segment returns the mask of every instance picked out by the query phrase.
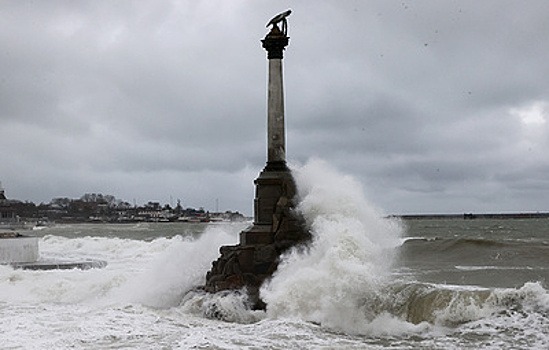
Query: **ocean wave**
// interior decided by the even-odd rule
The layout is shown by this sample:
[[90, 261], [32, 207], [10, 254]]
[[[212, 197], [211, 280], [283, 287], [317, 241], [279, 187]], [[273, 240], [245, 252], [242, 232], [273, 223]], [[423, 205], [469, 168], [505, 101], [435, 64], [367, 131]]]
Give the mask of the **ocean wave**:
[[[491, 266], [493, 265], [485, 266], [478, 266], [460, 265], [456, 265], [455, 268], [459, 270], [468, 271], [473, 271], [494, 270], [533, 270], [534, 268], [530, 266]], [[537, 270], [540, 270], [542, 268], [536, 267]]]
[[403, 239], [403, 243], [408, 245], [415, 244], [429, 244], [434, 247], [439, 247], [439, 249], [450, 249], [455, 247], [466, 246], [478, 246], [483, 247], [498, 246], [502, 246], [516, 244], [518, 243], [516, 241], [500, 240], [495, 239], [479, 238], [455, 238], [433, 237], [407, 237]]
[[549, 262], [549, 246], [541, 244], [537, 241], [527, 240], [492, 239], [478, 238], [445, 238], [437, 237], [435, 238], [413, 238], [405, 241], [399, 248], [400, 257], [406, 261], [420, 260], [421, 261], [455, 261], [455, 265], [460, 265], [459, 263], [463, 261], [467, 261], [477, 265], [491, 265], [489, 264], [478, 264], [482, 261], [486, 262], [492, 260], [512, 261], [521, 266], [533, 263], [537, 265]]
[[475, 237], [446, 237], [436, 236], [432, 237], [416, 236], [414, 237], [405, 237], [401, 238], [401, 245], [411, 245], [430, 244], [434, 247], [439, 247], [442, 249], [449, 249], [457, 247], [466, 246], [491, 247], [504, 247], [509, 246], [509, 247], [525, 245], [532, 246], [545, 246], [549, 245], [549, 242], [536, 238], [497, 238]]
[[[59, 315], [74, 321], [74, 332], [94, 346], [101, 345], [110, 346], [121, 340], [140, 342], [123, 337], [146, 334], [155, 326], [158, 339], [165, 339], [165, 327], [173, 328], [172, 344], [201, 344], [214, 347], [234, 338], [256, 341], [258, 334], [265, 335], [265, 344], [281, 344], [290, 348], [297, 336], [310, 337], [316, 343], [330, 347], [331, 334], [343, 334], [341, 344], [365, 344], [372, 340], [380, 348], [396, 339], [436, 348], [473, 339], [463, 348], [479, 345], [478, 339], [489, 339], [482, 345], [497, 347], [498, 342], [541, 346], [547, 343], [547, 326], [549, 322], [549, 294], [542, 282], [528, 282], [518, 288], [487, 288], [417, 282], [412, 274], [406, 281], [393, 273], [394, 258], [403, 230], [400, 222], [387, 219], [365, 199], [356, 180], [338, 173], [322, 164], [313, 164], [301, 169], [297, 176], [301, 198], [300, 208], [313, 232], [313, 241], [307, 250], [291, 251], [283, 257], [278, 271], [262, 288], [261, 295], [268, 304], [266, 312], [250, 310], [245, 291], [226, 292], [212, 295], [197, 291], [187, 292], [204, 281], [204, 276], [221, 245], [234, 243], [238, 231], [228, 232], [216, 227], [197, 238], [177, 236], [149, 241], [107, 237], [83, 237], [71, 238], [49, 235], [40, 240], [42, 254], [55, 257], [84, 256], [108, 261], [109, 265], [103, 269], [40, 272], [16, 270], [0, 265], [0, 302], [24, 325], [28, 325], [35, 332], [50, 332], [51, 327], [39, 327], [22, 311], [25, 307], [40, 314], [45, 324]], [[478, 249], [509, 247], [508, 242], [493, 244], [491, 240], [412, 237], [404, 241], [403, 249], [417, 246], [416, 255], [440, 264], [433, 254], [443, 257], [454, 254], [462, 263], [450, 264], [466, 269], [471, 266], [488, 267], [497, 265], [475, 263], [463, 258], [464, 250], [479, 257]], [[95, 327], [102, 338], [87, 337], [79, 328], [82, 324], [88, 329]], [[496, 340], [492, 337], [481, 338], [487, 334], [497, 334]], [[207, 338], [214, 332], [215, 342]], [[445, 342], [455, 335], [456, 341]], [[242, 343], [235, 344], [234, 348], [242, 347]], [[301, 339], [299, 345], [308, 341]]]
[[47, 303], [51, 302], [74, 303], [85, 303], [107, 305], [135, 303], [158, 308], [165, 308], [178, 305], [185, 292], [204, 282], [206, 272], [217, 255], [219, 247], [226, 244], [233, 244], [237, 238], [237, 231], [227, 231], [227, 227], [213, 226], [198, 238], [178, 236], [156, 238], [150, 241], [105, 237], [92, 237], [88, 236], [72, 238], [52, 235], [46, 235], [39, 240], [40, 259], [63, 260], [95, 259], [105, 261], [109, 264], [103, 269], [51, 271], [14, 270], [11, 266], [0, 266], [0, 302], [17, 303]]
[[395, 284], [387, 288], [387, 296], [378, 301], [384, 310], [415, 324], [426, 322], [434, 325], [447, 326], [457, 326], [465, 323], [516, 310], [522, 310], [547, 316], [549, 309], [549, 293], [540, 282], [529, 282], [518, 288], [503, 288], [495, 289], [467, 286], [452, 286], [437, 284], [413, 283]]
[[[293, 251], [285, 255], [274, 276], [261, 290], [261, 297], [267, 302], [267, 318], [296, 318], [318, 324], [325, 328], [350, 334], [384, 335], [425, 334], [447, 328], [455, 330], [470, 322], [497, 317], [508, 308], [526, 310], [536, 317], [545, 317], [547, 292], [540, 283], [528, 283], [518, 289], [494, 289], [469, 286], [451, 286], [396, 280], [391, 272], [394, 256], [387, 252], [401, 241], [401, 227], [398, 222], [382, 219], [378, 212], [362, 195], [359, 184], [350, 177], [341, 175], [323, 164], [313, 163], [299, 169], [297, 180], [301, 201], [299, 207], [313, 233], [313, 241], [307, 251]], [[405, 241], [403, 246], [419, 244], [418, 255], [429, 256], [433, 251], [444, 256], [451, 252], [457, 257], [467, 249], [474, 256], [479, 255], [477, 250], [495, 249], [499, 251], [516, 243], [482, 238], [441, 238], [411, 237]], [[511, 305], [511, 300], [517, 301]]]

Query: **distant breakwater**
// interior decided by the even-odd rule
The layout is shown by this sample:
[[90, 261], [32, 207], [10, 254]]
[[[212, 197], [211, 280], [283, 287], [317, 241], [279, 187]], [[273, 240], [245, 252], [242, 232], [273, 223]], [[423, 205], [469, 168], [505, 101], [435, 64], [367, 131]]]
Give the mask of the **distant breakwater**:
[[545, 212], [538, 212], [534, 213], [491, 213], [475, 214], [471, 213], [457, 214], [423, 214], [401, 215], [391, 215], [391, 217], [399, 218], [404, 220], [437, 219], [466, 219], [464, 220], [473, 219], [526, 219], [545, 218], [549, 218], [549, 213]]

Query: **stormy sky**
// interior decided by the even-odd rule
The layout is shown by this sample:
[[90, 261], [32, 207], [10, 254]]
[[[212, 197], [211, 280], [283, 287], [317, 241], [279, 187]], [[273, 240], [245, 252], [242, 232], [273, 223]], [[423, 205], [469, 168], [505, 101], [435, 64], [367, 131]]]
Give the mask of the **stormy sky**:
[[266, 154], [266, 55], [259, 41], [267, 32], [265, 25], [272, 16], [289, 8], [294, 11], [289, 18], [290, 45], [285, 52], [284, 67], [288, 160], [297, 166], [317, 157], [361, 182], [368, 199], [389, 214], [549, 211], [549, 8], [546, 1], [276, 1], [254, 0], [208, 1], [89, 1], [0, 1], [0, 178], [9, 198], [47, 203], [54, 197], [79, 198], [83, 193], [98, 192], [140, 204], [150, 200], [209, 209], [236, 210], [252, 215], [255, 178], [264, 165]]

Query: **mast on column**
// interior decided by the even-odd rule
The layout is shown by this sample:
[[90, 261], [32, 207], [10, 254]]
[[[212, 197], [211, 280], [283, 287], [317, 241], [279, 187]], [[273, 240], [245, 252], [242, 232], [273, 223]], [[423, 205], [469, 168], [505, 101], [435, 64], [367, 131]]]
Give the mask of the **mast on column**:
[[[272, 25], [271, 30], [262, 41], [263, 47], [267, 52], [267, 57], [269, 61], [268, 76], [268, 82], [267, 131], [267, 165], [265, 170], [286, 170], [285, 130], [284, 111], [283, 68], [282, 64], [283, 52], [289, 41], [287, 34], [287, 24], [286, 17], [290, 15], [291, 9], [274, 17], [266, 26]], [[280, 22], [282, 25], [282, 31], [278, 25]]]

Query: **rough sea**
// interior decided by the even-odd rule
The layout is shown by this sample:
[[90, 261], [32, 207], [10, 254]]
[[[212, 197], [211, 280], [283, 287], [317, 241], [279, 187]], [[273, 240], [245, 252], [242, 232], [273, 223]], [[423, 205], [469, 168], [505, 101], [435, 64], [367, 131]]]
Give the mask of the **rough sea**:
[[[315, 237], [308, 250], [292, 251], [285, 255], [275, 276], [262, 287], [261, 296], [268, 305], [267, 311], [251, 311], [246, 308], [245, 294], [237, 292], [211, 296], [189, 291], [201, 284], [221, 245], [238, 243], [238, 235], [249, 223], [227, 224], [168, 223], [164, 224], [101, 224], [57, 225], [34, 231], [40, 238], [40, 259], [81, 260], [94, 259], [107, 261], [108, 265], [102, 269], [34, 271], [0, 266], [0, 349], [549, 349], [549, 219], [504, 220], [460, 219], [401, 221], [389, 218], [366, 199], [359, 183], [351, 177], [341, 174], [318, 161], [296, 170], [301, 201], [299, 207]], [[213, 307], [217, 318], [211, 318]]]

